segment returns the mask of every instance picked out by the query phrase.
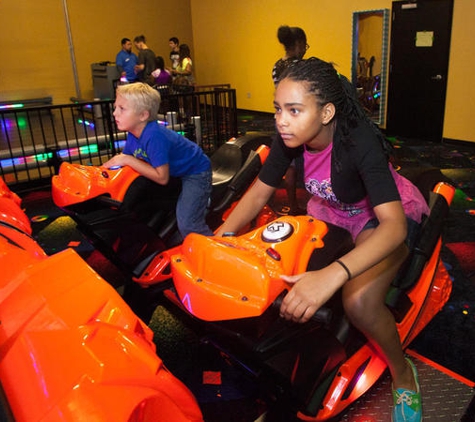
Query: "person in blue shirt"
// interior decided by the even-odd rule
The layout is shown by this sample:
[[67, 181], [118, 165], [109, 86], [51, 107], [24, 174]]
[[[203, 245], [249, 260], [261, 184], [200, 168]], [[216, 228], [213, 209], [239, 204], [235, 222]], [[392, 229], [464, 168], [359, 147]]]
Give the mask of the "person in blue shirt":
[[131, 40], [127, 38], [122, 38], [121, 43], [122, 48], [116, 56], [116, 64], [118, 68], [122, 78], [126, 78], [129, 83], [135, 82], [137, 79], [137, 75], [134, 68], [137, 64], [138, 60], [137, 56], [132, 51], [132, 44]]
[[128, 132], [125, 147], [121, 153], [113, 157], [104, 164], [107, 169], [116, 166], [129, 166], [146, 178], [162, 186], [167, 185], [172, 178], [181, 179], [181, 188], [176, 207], [177, 223], [180, 234], [184, 237], [191, 232], [207, 235], [214, 235], [206, 223], [206, 216], [212, 188], [212, 173], [210, 160], [198, 145], [172, 130], [168, 129], [157, 121], [157, 115], [161, 100], [159, 92], [143, 82], [118, 86], [116, 92], [115, 109], [113, 113], [118, 129]]

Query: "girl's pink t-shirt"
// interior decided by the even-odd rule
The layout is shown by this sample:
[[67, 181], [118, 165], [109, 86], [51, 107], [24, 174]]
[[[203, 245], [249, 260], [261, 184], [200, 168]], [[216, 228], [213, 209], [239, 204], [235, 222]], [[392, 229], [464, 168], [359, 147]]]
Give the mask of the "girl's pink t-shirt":
[[[304, 151], [304, 178], [306, 190], [313, 195], [307, 205], [307, 213], [318, 219], [348, 229], [354, 240], [369, 220], [376, 218], [368, 196], [356, 203], [346, 204], [337, 199], [333, 191], [331, 181], [331, 167], [332, 143], [325, 150], [317, 152]], [[396, 172], [390, 163], [388, 164], [398, 189], [406, 216], [420, 223], [423, 215], [429, 215], [429, 207], [419, 190], [408, 180]]]

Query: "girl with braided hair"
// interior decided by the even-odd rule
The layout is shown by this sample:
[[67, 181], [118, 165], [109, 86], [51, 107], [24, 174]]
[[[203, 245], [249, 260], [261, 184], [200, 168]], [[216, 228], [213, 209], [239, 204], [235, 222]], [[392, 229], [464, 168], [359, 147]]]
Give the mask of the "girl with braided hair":
[[307, 205], [307, 213], [321, 220], [344, 228], [352, 234], [355, 248], [324, 268], [282, 278], [292, 286], [282, 303], [280, 313], [283, 318], [297, 322], [304, 323], [341, 288], [344, 310], [351, 323], [363, 333], [387, 363], [393, 380], [394, 398], [393, 421], [420, 421], [422, 417], [421, 397], [415, 368], [412, 362], [404, 356], [393, 315], [385, 305], [385, 297], [391, 282], [408, 254], [408, 242], [429, 210], [424, 198], [415, 186], [396, 172], [388, 161], [389, 148], [384, 137], [373, 123], [368, 119], [357, 100], [353, 88], [347, 79], [337, 73], [333, 65], [316, 58], [299, 61], [286, 70], [277, 86], [274, 97], [276, 127], [279, 134], [255, 184], [242, 199], [217, 233], [236, 232], [256, 216], [280, 184], [288, 166], [295, 157], [303, 153], [305, 186], [312, 195]]

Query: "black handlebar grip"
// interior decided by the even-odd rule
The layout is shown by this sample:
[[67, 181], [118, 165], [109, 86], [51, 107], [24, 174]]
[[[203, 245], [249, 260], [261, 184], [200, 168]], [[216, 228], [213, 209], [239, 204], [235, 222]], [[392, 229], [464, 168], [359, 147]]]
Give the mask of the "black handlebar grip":
[[[331, 309], [327, 307], [323, 306], [317, 310], [311, 318], [312, 321], [326, 325], [329, 325], [332, 319], [333, 313]], [[272, 307], [279, 309], [282, 303], [283, 299], [287, 293], [287, 291], [285, 291], [280, 294], [272, 304]]]

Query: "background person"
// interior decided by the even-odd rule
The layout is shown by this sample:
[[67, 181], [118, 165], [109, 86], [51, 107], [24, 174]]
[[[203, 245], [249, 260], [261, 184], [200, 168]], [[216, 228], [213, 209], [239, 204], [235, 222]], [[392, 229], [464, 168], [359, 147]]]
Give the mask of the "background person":
[[272, 71], [272, 77], [275, 85], [278, 81], [283, 71], [293, 63], [303, 58], [308, 48], [306, 33], [301, 27], [292, 27], [285, 25], [278, 27], [277, 36], [278, 40], [283, 46], [285, 50], [284, 56], [275, 62]]
[[170, 72], [174, 75], [174, 83], [178, 85], [184, 85], [193, 86], [195, 83], [193, 72], [193, 63], [191, 57], [190, 47], [186, 44], [181, 44], [179, 48], [179, 62], [177, 67]]
[[135, 71], [135, 66], [137, 65], [138, 59], [136, 55], [132, 51], [132, 41], [128, 38], [122, 38], [121, 43], [122, 48], [116, 56], [116, 64], [118, 68], [122, 78], [126, 78], [129, 83], [135, 82], [137, 79], [137, 75]]
[[179, 48], [179, 39], [176, 37], [172, 37], [169, 39], [169, 43], [170, 51], [169, 56], [171, 63], [171, 69], [176, 69], [179, 64], [180, 59]]
[[154, 78], [150, 75], [155, 69], [155, 54], [146, 44], [146, 39], [144, 35], [139, 35], [134, 38], [134, 43], [139, 52], [138, 57], [138, 62], [135, 67], [135, 71], [137, 75], [137, 81], [144, 82], [153, 85], [154, 83]]
[[163, 56], [157, 56], [155, 59], [155, 64], [156, 68], [151, 74], [154, 79], [155, 85], [160, 86], [166, 86], [171, 84], [172, 80], [172, 76], [169, 71], [165, 69], [165, 64]]

